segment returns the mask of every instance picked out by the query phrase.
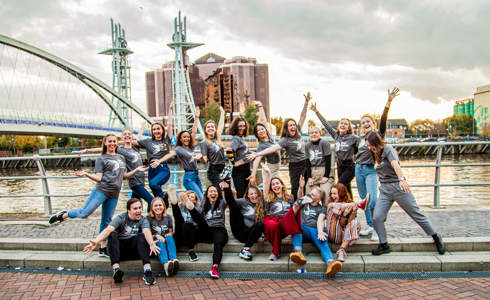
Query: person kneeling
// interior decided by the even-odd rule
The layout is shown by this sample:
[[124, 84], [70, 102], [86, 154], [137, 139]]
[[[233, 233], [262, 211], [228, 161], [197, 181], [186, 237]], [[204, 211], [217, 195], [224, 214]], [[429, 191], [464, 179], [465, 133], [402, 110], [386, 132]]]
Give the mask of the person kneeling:
[[127, 212], [117, 216], [111, 222], [94, 240], [90, 240], [90, 243], [84, 247], [83, 252], [88, 253], [94, 250], [98, 244], [107, 238], [109, 239], [108, 250], [110, 256], [113, 273], [114, 283], [121, 283], [124, 273], [120, 268], [120, 261], [136, 259], [142, 259], [144, 271], [143, 279], [146, 285], [152, 285], [156, 283], [152, 273], [149, 254], [159, 254], [160, 250], [155, 244], [153, 240], [148, 219], [142, 216], [142, 199], [131, 198], [127, 203]]

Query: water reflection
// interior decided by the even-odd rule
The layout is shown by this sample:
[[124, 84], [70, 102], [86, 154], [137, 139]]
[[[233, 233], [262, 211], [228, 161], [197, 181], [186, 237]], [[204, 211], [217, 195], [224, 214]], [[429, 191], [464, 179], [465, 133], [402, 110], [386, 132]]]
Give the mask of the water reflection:
[[[487, 185], [477, 187], [441, 187], [441, 205], [445, 206], [456, 205], [490, 205], [490, 190]], [[490, 168], [483, 166], [476, 167], [446, 167], [441, 170], [441, 183], [455, 183], [486, 182], [490, 181]], [[77, 178], [75, 179], [49, 179], [49, 187], [52, 194], [90, 193], [96, 183], [86, 178]], [[40, 196], [36, 198], [0, 198], [3, 204], [1, 212], [6, 213], [43, 213], [43, 200]], [[0, 195], [35, 194], [42, 194], [42, 190], [40, 180], [1, 180], [0, 185]], [[434, 183], [435, 168], [402, 168], [410, 184], [425, 184]], [[82, 207], [87, 197], [53, 197], [52, 202], [53, 211]], [[490, 162], [489, 156], [484, 155], [467, 155], [463, 156], [443, 156], [442, 163], [450, 164], [455, 163]], [[433, 188], [413, 188], [413, 192], [419, 205], [432, 205], [433, 199]], [[16, 170], [0, 170], [0, 176], [40, 175], [36, 169], [18, 169]], [[434, 164], [434, 157], [419, 157], [412, 159], [403, 159], [401, 165]], [[67, 169], [48, 169], [47, 174], [53, 176], [72, 175], [75, 170]], [[125, 203], [128, 198], [128, 192], [122, 192], [116, 209], [117, 213], [125, 211]], [[205, 172], [200, 176], [204, 186], [208, 183]], [[287, 171], [282, 173], [285, 183], [289, 180]], [[126, 180], [123, 185], [124, 190], [129, 189]], [[92, 168], [85, 168], [86, 171], [93, 172]], [[356, 189], [354, 191], [355, 197], [358, 198]], [[259, 182], [261, 176], [257, 176]], [[147, 189], [150, 190], [147, 183]]]

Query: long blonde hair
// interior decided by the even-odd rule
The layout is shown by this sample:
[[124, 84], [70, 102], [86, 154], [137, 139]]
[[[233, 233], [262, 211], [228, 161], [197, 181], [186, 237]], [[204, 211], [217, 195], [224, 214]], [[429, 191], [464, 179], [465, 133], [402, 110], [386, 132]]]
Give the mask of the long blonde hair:
[[[373, 130], [376, 130], [376, 126], [377, 126], [375, 119], [371, 114], [365, 114], [361, 116], [360, 121], [362, 124], [362, 119], [366, 117], [370, 119], [372, 122], [374, 126]], [[361, 133], [363, 134], [367, 134], [362, 126], [360, 126]]]
[[152, 201], [150, 205], [150, 213], [149, 213], [152, 218], [155, 218], [155, 214], [153, 208], [154, 204], [158, 201], [162, 202], [163, 207], [164, 209], [162, 214], [162, 218], [163, 217], [167, 216], [167, 208], [165, 204], [165, 203], [161, 197], [155, 197]]
[[263, 221], [265, 217], [265, 212], [263, 200], [263, 196], [261, 191], [257, 186], [253, 185], [249, 185], [246, 190], [244, 198], [249, 201], [248, 193], [250, 189], [254, 189], [257, 193], [258, 197], [257, 202], [255, 206], [254, 212], [255, 214], [255, 220], [259, 222]]
[[211, 139], [206, 132], [205, 128], [206, 128], [207, 125], [211, 123], [214, 124], [215, 128], [215, 136], [214, 138], [219, 147], [224, 147], [224, 146], [221, 140], [221, 135], [218, 131], [218, 128], [214, 120], [209, 120], [205, 122], [204, 127], [204, 139], [208, 144], [212, 145], [213, 143]]
[[[281, 178], [277, 177], [273, 177], [270, 179], [270, 183], [269, 186], [271, 186], [272, 181], [276, 179], [279, 180], [282, 185], [282, 189], [283, 201], [288, 201], [292, 199], [293, 198], [291, 194], [287, 191], [286, 185], [284, 183]], [[278, 198], [276, 194], [272, 191], [272, 188], [269, 188], [269, 191], [267, 195], [266, 196], [266, 202], [270, 203], [274, 203], [277, 199]]]

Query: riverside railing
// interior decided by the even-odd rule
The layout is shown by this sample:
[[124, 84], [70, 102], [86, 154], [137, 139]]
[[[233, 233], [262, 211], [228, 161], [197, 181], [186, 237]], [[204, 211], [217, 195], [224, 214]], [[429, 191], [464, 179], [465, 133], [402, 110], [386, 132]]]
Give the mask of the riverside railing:
[[[74, 158], [81, 157], [80, 155], [55, 155], [45, 156], [33, 155], [35, 156], [17, 157], [0, 157], [0, 161], [9, 160], [34, 160], [41, 175], [35, 176], [12, 176], [0, 177], [0, 180], [41, 180], [43, 194], [27, 194], [5, 195], [0, 195], [0, 198], [38, 197], [44, 198], [44, 217], [52, 215], [51, 197], [76, 197], [87, 196], [91, 193], [57, 194], [51, 194], [49, 188], [48, 179], [75, 179], [80, 177], [74, 176], [47, 176], [42, 160], [49, 159], [53, 159]], [[401, 168], [422, 168], [431, 167], [435, 168], [434, 184], [414, 184], [410, 187], [433, 187], [433, 208], [441, 208], [440, 201], [440, 187], [467, 186], [490, 186], [490, 182], [449, 183], [440, 183], [440, 174], [441, 168], [448, 167], [490, 166], [490, 163], [471, 163], [441, 164], [442, 152], [444, 146], [453, 145], [475, 145], [477, 144], [490, 145], [490, 142], [467, 142], [463, 143], [451, 142], [448, 143], [443, 142], [439, 143], [423, 143], [401, 144], [391, 144], [394, 146], [408, 146], [412, 147], [429, 146], [438, 146], [437, 150], [435, 164], [402, 165]], [[184, 170], [173, 170], [172, 174], [183, 174]], [[84, 157], [98, 157], [98, 154], [81, 155]], [[206, 173], [207, 171], [200, 168], [199, 173]], [[280, 171], [288, 171], [288, 168], [281, 168]], [[176, 189], [179, 191], [185, 191], [182, 189]], [[356, 186], [351, 187], [356, 188]]]

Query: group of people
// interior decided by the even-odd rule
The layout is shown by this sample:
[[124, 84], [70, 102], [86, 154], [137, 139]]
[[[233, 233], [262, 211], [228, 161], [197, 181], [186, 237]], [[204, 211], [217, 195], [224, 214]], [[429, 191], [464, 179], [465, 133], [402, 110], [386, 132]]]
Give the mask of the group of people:
[[[68, 218], [85, 218], [102, 205], [99, 235], [84, 248], [85, 253], [92, 251], [100, 244], [99, 255], [110, 257], [115, 282], [121, 282], [123, 277], [120, 261], [139, 257], [143, 262], [145, 284], [152, 285], [155, 281], [151, 270], [150, 256], [157, 256], [167, 277], [176, 274], [179, 268], [175, 245], [186, 247], [191, 262], [199, 259], [194, 248], [197, 243], [210, 243], [214, 245], [212, 266], [209, 272], [212, 278], [219, 278], [219, 267], [228, 238], [225, 222], [225, 212], [228, 207], [231, 231], [234, 237], [244, 245], [238, 256], [245, 260], [253, 260], [252, 247], [263, 234], [273, 247], [269, 260], [278, 260], [282, 251], [281, 241], [287, 236], [291, 236], [294, 249], [289, 256], [290, 260], [303, 265], [307, 261], [302, 251], [303, 242], [311, 242], [317, 247], [327, 266], [326, 274], [332, 276], [340, 271], [347, 254], [346, 250], [358, 240], [360, 235], [372, 235], [372, 239], [379, 240], [379, 246], [371, 251], [374, 256], [390, 252], [384, 222], [394, 201], [418, 223], [427, 234], [433, 237], [437, 250], [442, 255], [445, 251], [444, 244], [425, 216], [420, 212], [400, 167], [397, 151], [383, 140], [389, 108], [399, 89], [388, 90], [388, 98], [377, 132], [375, 119], [368, 114], [361, 116], [361, 136], [355, 135], [350, 120], [343, 117], [335, 130], [321, 114], [307, 93], [298, 124], [294, 119], [288, 118], [283, 123], [280, 141], [276, 143], [270, 133], [273, 127], [267, 121], [261, 104], [257, 102], [258, 120], [253, 129], [258, 145], [256, 152], [250, 151], [245, 139], [249, 132], [249, 126], [245, 118], [236, 117], [227, 130], [233, 138], [226, 148], [220, 137], [224, 127], [224, 112], [222, 108], [218, 124], [211, 120], [204, 124], [204, 138], [200, 145], [200, 153], [193, 152], [199, 119], [199, 109], [195, 111], [194, 125], [191, 131], [182, 131], [177, 134], [175, 147], [171, 148], [172, 130], [172, 110], [169, 115], [167, 127], [158, 122], [151, 125], [151, 138], [133, 138], [131, 129], [123, 130], [120, 142], [113, 133], [104, 137], [102, 148], [85, 150], [78, 153], [102, 152], [95, 162], [95, 174], [76, 172], [76, 176], [86, 176], [97, 183], [82, 209], [62, 210], [51, 217], [49, 223], [60, 222]], [[300, 133], [309, 107], [315, 113], [326, 130], [334, 140], [338, 182], [334, 182], [333, 154], [329, 142], [321, 137], [321, 129], [314, 126], [308, 128], [309, 141], [305, 142]], [[184, 169], [183, 185], [186, 191], [178, 194], [174, 185], [170, 183], [165, 194], [161, 187], [169, 180], [171, 172], [166, 162], [175, 156]], [[124, 178], [128, 180], [133, 196], [127, 203], [127, 212], [112, 218]], [[290, 192], [279, 172], [283, 148], [289, 157], [289, 174]], [[204, 191], [198, 172], [198, 161], [206, 162], [209, 185]], [[350, 184], [355, 176], [361, 201], [354, 202]], [[359, 208], [365, 211], [367, 225], [363, 231], [356, 215]], [[263, 191], [256, 184], [257, 171], [262, 166]], [[139, 153], [140, 147], [146, 150], [149, 167], [145, 167]], [[335, 259], [328, 243], [340, 244]], [[143, 203], [142, 199], [147, 202], [148, 217], [142, 216]], [[146, 170], [152, 194], [145, 189], [145, 174]], [[232, 164], [231, 176], [227, 176], [227, 167]], [[171, 205], [172, 216], [166, 212]]]

